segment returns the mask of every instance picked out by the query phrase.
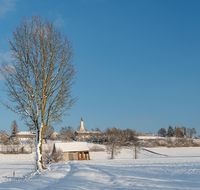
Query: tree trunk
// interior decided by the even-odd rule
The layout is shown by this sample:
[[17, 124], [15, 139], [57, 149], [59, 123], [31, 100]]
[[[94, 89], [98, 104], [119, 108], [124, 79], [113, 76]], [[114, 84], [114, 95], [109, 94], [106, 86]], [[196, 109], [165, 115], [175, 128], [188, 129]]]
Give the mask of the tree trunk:
[[114, 149], [112, 149], [111, 154], [111, 159], [113, 159], [114, 155]]
[[137, 148], [135, 144], [135, 159], [137, 159]]
[[114, 159], [114, 145], [112, 145], [111, 155], [111, 159]]
[[42, 155], [42, 144], [43, 136], [42, 138], [43, 134], [43, 124], [41, 124], [41, 126], [39, 130], [38, 130], [36, 126], [36, 167], [38, 171], [39, 171], [43, 170], [43, 166]]

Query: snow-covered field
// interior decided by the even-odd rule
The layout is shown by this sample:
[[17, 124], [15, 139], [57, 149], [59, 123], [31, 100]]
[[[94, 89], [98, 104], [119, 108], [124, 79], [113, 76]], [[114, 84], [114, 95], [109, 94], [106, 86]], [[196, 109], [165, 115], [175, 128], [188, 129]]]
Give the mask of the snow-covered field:
[[[34, 169], [34, 154], [26, 155], [4, 155], [0, 154], [0, 189], [79, 189], [129, 189], [150, 189], [154, 190], [159, 189], [178, 189], [182, 190], [189, 189], [187, 190], [200, 189], [200, 147], [196, 148], [153, 148], [148, 150], [158, 153], [168, 155], [168, 157], [158, 155], [145, 151], [140, 151], [139, 159], [135, 160], [133, 158], [133, 151], [128, 149], [123, 149], [120, 155], [119, 155], [113, 160], [109, 160], [106, 152], [90, 152], [91, 161], [78, 161], [64, 162], [52, 165], [50, 169], [36, 175], [32, 172]], [[17, 175], [14, 181], [12, 177], [14, 169]]]

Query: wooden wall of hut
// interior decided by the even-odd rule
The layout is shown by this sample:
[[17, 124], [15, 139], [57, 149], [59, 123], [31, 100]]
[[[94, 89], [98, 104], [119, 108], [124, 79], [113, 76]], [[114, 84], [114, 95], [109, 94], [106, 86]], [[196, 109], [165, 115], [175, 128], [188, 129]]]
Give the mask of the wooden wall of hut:
[[65, 160], [65, 161], [80, 160], [90, 160], [89, 152], [87, 151], [83, 152], [64, 152]]

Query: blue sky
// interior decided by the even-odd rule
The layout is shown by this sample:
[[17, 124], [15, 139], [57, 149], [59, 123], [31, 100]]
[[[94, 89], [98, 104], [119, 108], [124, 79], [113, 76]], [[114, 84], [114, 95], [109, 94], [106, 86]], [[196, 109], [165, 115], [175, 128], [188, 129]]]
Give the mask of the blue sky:
[[[44, 18], [53, 19], [57, 25], [61, 26], [62, 33], [67, 34], [74, 47], [76, 58], [74, 62], [77, 70], [76, 83], [73, 87], [72, 91], [73, 95], [78, 97], [79, 99], [69, 112], [69, 116], [63, 117], [63, 123], [53, 127], [59, 132], [61, 127], [71, 126], [75, 129], [79, 126], [81, 116], [83, 117], [85, 128], [90, 131], [92, 122], [93, 129], [97, 127], [103, 130], [109, 127], [114, 127], [123, 129], [128, 128], [143, 132], [151, 132], [156, 134], [159, 129], [163, 127], [168, 129], [169, 125], [190, 128], [195, 127], [199, 135], [200, 133], [200, 30], [200, 1], [168, 0], [136, 0], [72, 0], [61, 0], [57, 1], [49, 0], [45, 0], [41, 1], [37, 0], [32, 1], [20, 0], [0, 0], [0, 60], [10, 61], [9, 54], [10, 50], [5, 38], [11, 38], [14, 27], [24, 15], [31, 16], [34, 14], [39, 14]], [[1, 120], [0, 124], [0, 128], [10, 134], [10, 126], [13, 120], [17, 120], [20, 132], [28, 129], [20, 119], [19, 116], [0, 105]], [[5, 92], [0, 92], [1, 99], [6, 99]], [[4, 80], [0, 79], [0, 88], [2, 89], [4, 85]]]

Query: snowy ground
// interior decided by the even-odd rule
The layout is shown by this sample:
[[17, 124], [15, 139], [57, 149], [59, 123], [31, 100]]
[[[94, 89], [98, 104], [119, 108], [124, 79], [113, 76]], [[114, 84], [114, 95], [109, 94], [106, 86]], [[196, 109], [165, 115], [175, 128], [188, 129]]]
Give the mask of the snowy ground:
[[[92, 152], [90, 153], [92, 161], [78, 161], [64, 162], [52, 165], [50, 170], [45, 171], [37, 175], [31, 173], [34, 169], [33, 162], [34, 164], [34, 154], [26, 155], [4, 155], [0, 154], [0, 189], [79, 189], [135, 189], [150, 189], [154, 190], [159, 189], [178, 189], [182, 190], [189, 189], [187, 190], [200, 189], [200, 148], [154, 148], [150, 149], [147, 149], [162, 154], [168, 155], [168, 157], [158, 155], [145, 151], [140, 151], [139, 159], [135, 160], [133, 158], [133, 151], [128, 149], [123, 149], [120, 155], [113, 160], [109, 160], [106, 152]], [[16, 172], [16, 177], [13, 181], [12, 174], [14, 168]]]

